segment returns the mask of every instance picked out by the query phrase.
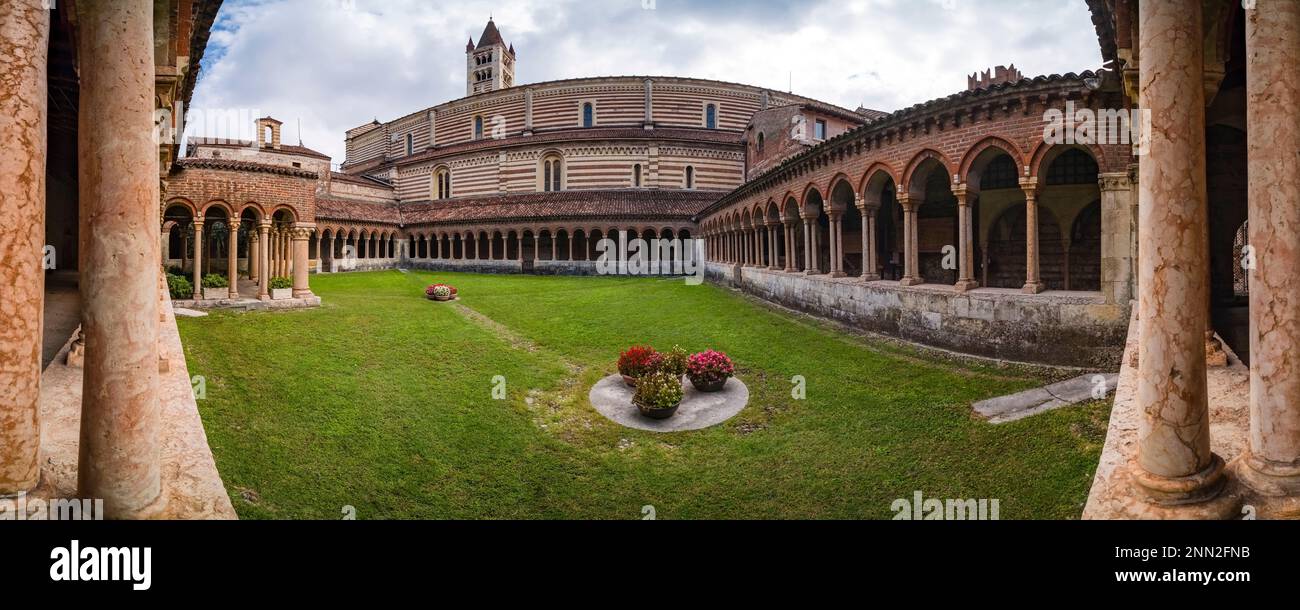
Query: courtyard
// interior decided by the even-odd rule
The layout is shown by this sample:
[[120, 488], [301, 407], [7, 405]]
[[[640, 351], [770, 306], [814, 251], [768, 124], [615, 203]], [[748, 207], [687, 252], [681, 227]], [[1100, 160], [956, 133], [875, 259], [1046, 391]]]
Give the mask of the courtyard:
[[[976, 401], [1043, 385], [1068, 375], [943, 357], [790, 313], [721, 287], [650, 278], [504, 276], [393, 271], [313, 276], [312, 288], [325, 302], [319, 309], [283, 312], [214, 312], [207, 317], [178, 319], [190, 375], [203, 377], [198, 405], [217, 465], [238, 515], [245, 519], [441, 519], [505, 518], [688, 519], [892, 518], [891, 503], [919, 491], [927, 497], [998, 499], [1002, 519], [1074, 519], [1080, 516], [1104, 441], [1110, 404], [1097, 401], [995, 426], [971, 414]], [[587, 400], [593, 384], [614, 371], [619, 351], [636, 344], [727, 352], [737, 364], [737, 376], [749, 387], [749, 403], [734, 419], [704, 430], [663, 434], [623, 428], [599, 415]], [[435, 281], [456, 285], [461, 299], [447, 304], [428, 301], [422, 289]]]

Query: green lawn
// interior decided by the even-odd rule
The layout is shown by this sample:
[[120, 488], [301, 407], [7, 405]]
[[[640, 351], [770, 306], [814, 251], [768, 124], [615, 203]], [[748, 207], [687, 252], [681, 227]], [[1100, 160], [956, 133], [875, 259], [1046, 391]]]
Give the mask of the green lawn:
[[[1108, 407], [1101, 403], [1060, 410], [996, 427], [972, 417], [970, 402], [1039, 385], [1042, 380], [993, 368], [966, 368], [927, 359], [905, 348], [875, 346], [830, 327], [769, 309], [728, 290], [661, 279], [499, 276], [390, 272], [314, 276], [311, 283], [326, 305], [312, 311], [213, 314], [179, 321], [190, 373], [206, 377], [207, 399], [198, 401], [212, 449], [236, 509], [242, 518], [341, 518], [343, 506], [354, 506], [358, 518], [642, 518], [642, 506], [652, 505], [658, 519], [725, 518], [891, 518], [890, 502], [919, 490], [929, 498], [999, 498], [1003, 519], [1075, 518], [1080, 514], [1104, 436]], [[710, 347], [730, 353], [751, 393], [750, 405], [735, 419], [709, 430], [663, 435], [626, 429], [607, 421], [590, 407], [586, 393], [600, 377], [613, 373], [618, 350], [637, 343], [698, 351]], [[436, 280], [459, 286], [463, 298], [454, 305], [423, 299], [422, 287]], [[791, 378], [806, 378], [806, 400], [793, 399]], [[493, 379], [504, 376], [509, 397], [492, 400]]]

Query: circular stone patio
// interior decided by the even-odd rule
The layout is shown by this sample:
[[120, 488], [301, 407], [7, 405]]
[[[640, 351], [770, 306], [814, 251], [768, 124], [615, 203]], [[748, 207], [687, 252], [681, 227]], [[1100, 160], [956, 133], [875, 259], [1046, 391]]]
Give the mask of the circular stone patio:
[[615, 374], [605, 378], [594, 385], [589, 394], [590, 403], [605, 417], [625, 427], [655, 432], [672, 432], [704, 429], [727, 421], [740, 412], [747, 404], [749, 395], [748, 390], [744, 383], [734, 377], [728, 380], [722, 391], [710, 393], [699, 392], [689, 381], [685, 383], [682, 403], [674, 416], [665, 420], [656, 420], [643, 416], [632, 402], [634, 388], [628, 387], [619, 375]]

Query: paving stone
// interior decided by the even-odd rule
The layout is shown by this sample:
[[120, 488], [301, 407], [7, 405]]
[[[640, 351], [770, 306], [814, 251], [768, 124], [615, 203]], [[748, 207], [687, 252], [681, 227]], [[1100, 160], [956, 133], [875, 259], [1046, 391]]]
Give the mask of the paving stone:
[[629, 428], [657, 432], [669, 432], [695, 430], [711, 427], [729, 420], [741, 411], [747, 404], [749, 395], [747, 387], [738, 379], [731, 377], [721, 392], [706, 393], [697, 391], [688, 380], [685, 384], [684, 396], [680, 407], [674, 416], [665, 420], [655, 420], [643, 416], [632, 402], [633, 388], [628, 387], [619, 375], [610, 375], [594, 385], [589, 394], [590, 402], [597, 411], [614, 422]]
[[1118, 374], [1086, 374], [1078, 377], [1039, 388], [977, 402], [973, 406], [974, 411], [994, 424], [1010, 422], [1055, 409], [1095, 399], [1094, 392], [1100, 382], [1104, 383], [1105, 395], [1108, 395], [1116, 389]]
[[184, 308], [175, 308], [174, 312], [177, 317], [195, 318], [202, 317], [206, 317], [208, 313], [192, 309]]

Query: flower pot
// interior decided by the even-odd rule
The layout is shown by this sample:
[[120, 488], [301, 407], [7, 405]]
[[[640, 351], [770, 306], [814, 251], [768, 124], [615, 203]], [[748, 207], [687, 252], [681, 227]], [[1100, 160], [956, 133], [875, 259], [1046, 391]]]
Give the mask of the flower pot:
[[721, 391], [725, 386], [728, 378], [724, 378], [720, 380], [712, 382], [702, 382], [691, 379], [692, 384], [699, 392], [716, 392]]
[[204, 287], [203, 290], [203, 296], [205, 300], [220, 300], [229, 298], [229, 287], [212, 288]]
[[272, 300], [283, 300], [292, 298], [292, 288], [286, 288], [284, 289], [271, 289], [270, 291]]
[[448, 295], [450, 296], [441, 296], [433, 295], [428, 297], [431, 298], [429, 299], [440, 302], [445, 302], [453, 300], [455, 296]]
[[621, 375], [622, 378], [626, 385], [630, 387], [636, 387], [636, 378], [626, 375]]
[[651, 419], [662, 420], [672, 417], [677, 411], [680, 406], [680, 402], [670, 407], [662, 408], [652, 408], [643, 406], [639, 404], [636, 405], [642, 415]]

